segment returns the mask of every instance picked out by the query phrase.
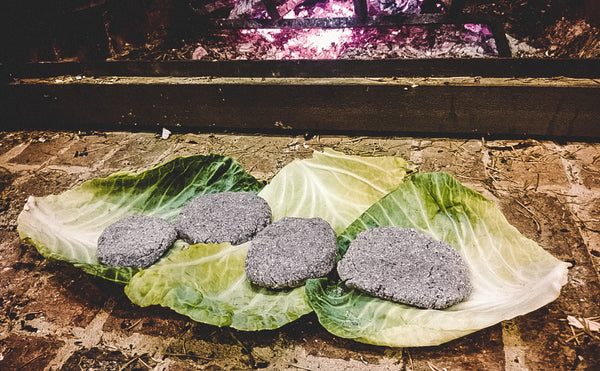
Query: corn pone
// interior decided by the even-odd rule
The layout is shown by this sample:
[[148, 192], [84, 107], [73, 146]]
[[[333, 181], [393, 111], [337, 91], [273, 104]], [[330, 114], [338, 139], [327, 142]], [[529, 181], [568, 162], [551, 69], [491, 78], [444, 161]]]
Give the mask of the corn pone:
[[280, 220], [268, 226], [256, 235], [252, 241], [245, 262], [245, 272], [249, 281], [258, 285], [273, 288], [300, 287], [307, 279], [325, 276], [335, 267], [336, 257], [336, 235], [329, 223], [319, 218], [296, 218], [288, 217]]
[[177, 231], [182, 239], [191, 244], [202, 243], [216, 243], [229, 242], [234, 245], [240, 244], [248, 241], [258, 232], [271, 222], [271, 209], [267, 202], [262, 198], [251, 192], [221, 192], [223, 193], [205, 194], [196, 197], [182, 209], [175, 223]]
[[144, 215], [134, 215], [123, 218], [107, 227], [98, 238], [97, 257], [100, 262], [106, 265], [117, 267], [138, 267], [145, 268], [156, 262], [171, 246], [177, 238], [177, 233], [173, 225], [167, 221], [156, 217]]
[[340, 277], [347, 286], [359, 289], [377, 297], [423, 308], [442, 309], [461, 302], [469, 296], [472, 290], [469, 268], [459, 253], [447, 243], [433, 239], [412, 229], [396, 227], [381, 227], [361, 232], [351, 244], [343, 258], [338, 264], [337, 270]]

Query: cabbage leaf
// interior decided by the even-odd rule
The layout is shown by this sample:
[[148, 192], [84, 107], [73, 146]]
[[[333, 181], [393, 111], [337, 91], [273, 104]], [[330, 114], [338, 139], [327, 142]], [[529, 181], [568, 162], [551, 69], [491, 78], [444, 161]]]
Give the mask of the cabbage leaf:
[[18, 218], [18, 231], [21, 238], [34, 246], [45, 257], [69, 262], [87, 272], [115, 282], [127, 283], [139, 268], [114, 268], [99, 263], [96, 256], [97, 239], [107, 226], [129, 215], [142, 214], [157, 216], [170, 221], [174, 220], [182, 207], [199, 194], [229, 191], [247, 191], [258, 193], [265, 185], [245, 172], [239, 164], [230, 158], [216, 155], [177, 158], [155, 168], [136, 174], [125, 172], [117, 173], [105, 178], [93, 179], [61, 194], [42, 197], [30, 197]]
[[228, 326], [241, 330], [252, 331], [277, 328], [313, 311], [305, 299], [304, 286], [289, 290], [273, 290], [252, 285], [245, 277], [244, 264], [250, 241], [237, 246], [233, 246], [229, 243], [188, 245], [184, 243], [178, 243], [165, 258], [149, 268], [137, 273], [125, 288], [125, 292], [133, 303], [143, 306], [160, 304], [166, 306], [199, 322], [220, 326]]
[[470, 268], [473, 292], [467, 300], [443, 310], [421, 309], [376, 298], [347, 287], [333, 274], [326, 278], [309, 280], [305, 286], [308, 299], [323, 326], [333, 334], [371, 344], [399, 347], [437, 345], [468, 334], [510, 318], [535, 310], [556, 299], [567, 279], [567, 263], [561, 262], [509, 224], [499, 209], [491, 202], [445, 173], [420, 173], [412, 175], [395, 190], [373, 205], [338, 237], [339, 254], [343, 255], [351, 242], [360, 232], [369, 228], [391, 225], [414, 229], [451, 245], [462, 255]]
[[[141, 306], [160, 304], [168, 307], [197, 321], [220, 326], [230, 326], [239, 330], [257, 330], [277, 328], [313, 311], [306, 299], [304, 286], [289, 290], [272, 290], [251, 285], [245, 276], [244, 264], [249, 242], [238, 246], [227, 244], [200, 244], [173, 249], [169, 255], [153, 266], [136, 274], [124, 291], [133, 302]], [[270, 204], [274, 220], [287, 216], [321, 217], [341, 231], [371, 205], [401, 183], [409, 170], [408, 164], [402, 159], [390, 157], [376, 157], [366, 158], [346, 155], [327, 149], [324, 153], [315, 152], [313, 158], [294, 161], [283, 168], [259, 194]]]
[[274, 221], [287, 217], [301, 217], [306, 218], [319, 217], [327, 221], [338, 235], [340, 233], [374, 203], [398, 186], [409, 173], [414, 170], [403, 158], [390, 156], [376, 157], [365, 157], [348, 155], [326, 148], [323, 152], [314, 152], [312, 159], [296, 160], [285, 166], [259, 194], [268, 202], [272, 209]]
[[[140, 306], [163, 305], [201, 322], [245, 330], [256, 330], [277, 328], [311, 311], [302, 287], [291, 290], [269, 290], [251, 285], [245, 278], [244, 263], [249, 243], [236, 246], [228, 244], [201, 244], [189, 246], [180, 240], [160, 261], [147, 269], [113, 268], [98, 263], [96, 256], [97, 238], [107, 226], [128, 215], [145, 214], [174, 220], [182, 207], [199, 194], [226, 191], [250, 191], [258, 193], [264, 185], [244, 172], [240, 165], [228, 158], [211, 155], [180, 158], [139, 174], [119, 173], [103, 179], [95, 179], [61, 194], [30, 199], [19, 217], [18, 228], [21, 238], [35, 246], [44, 257], [67, 261], [95, 275], [125, 284], [125, 292], [132, 301]], [[282, 169], [259, 195], [268, 201], [276, 219], [286, 216], [319, 216], [336, 226], [341, 231], [371, 205], [401, 183], [410, 167], [401, 158], [349, 156], [327, 149], [324, 153], [315, 152], [312, 159], [295, 161]]]
[[[282, 169], [267, 186], [248, 174], [232, 159], [216, 155], [178, 158], [139, 174], [118, 173], [103, 179], [94, 179], [59, 195], [30, 197], [18, 219], [18, 232], [22, 239], [34, 245], [43, 256], [69, 262], [92, 274], [124, 284], [127, 296], [137, 305], [163, 305], [200, 322], [246, 330], [275, 329], [315, 309], [324, 328], [337, 335], [368, 343], [395, 346], [435, 345], [467, 334], [501, 321], [536, 309], [555, 299], [566, 279], [566, 264], [558, 261], [536, 244], [519, 233], [492, 203], [445, 174], [414, 174], [403, 183], [413, 168], [401, 158], [348, 156], [332, 150], [314, 153], [311, 159], [293, 161]], [[227, 243], [189, 245], [180, 241], [157, 263], [146, 269], [114, 268], [99, 264], [96, 255], [97, 238], [107, 226], [128, 215], [147, 214], [173, 221], [182, 207], [199, 194], [225, 191], [251, 191], [264, 198], [271, 205], [274, 221], [287, 216], [320, 217], [329, 222], [337, 233], [340, 257], [359, 232], [367, 228], [388, 225], [411, 227], [451, 244], [464, 256], [471, 269], [474, 291], [468, 300], [444, 310], [423, 310], [374, 298], [346, 287], [335, 276], [309, 281], [306, 286], [287, 290], [271, 290], [251, 285], [245, 278], [244, 261], [250, 243], [233, 246]]]

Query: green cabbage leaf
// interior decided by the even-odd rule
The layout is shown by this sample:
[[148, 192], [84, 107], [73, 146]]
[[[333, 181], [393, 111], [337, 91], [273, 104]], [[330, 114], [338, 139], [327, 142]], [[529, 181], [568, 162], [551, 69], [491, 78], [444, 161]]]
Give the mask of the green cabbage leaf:
[[[313, 311], [306, 299], [304, 286], [289, 290], [272, 290], [251, 285], [245, 276], [244, 265], [249, 243], [235, 246], [226, 243], [217, 245], [209, 244], [181, 245], [171, 250], [170, 254], [151, 267], [141, 271], [133, 277], [125, 291], [132, 302], [144, 306], [160, 304], [168, 307], [197, 321], [220, 326], [227, 326], [247, 331], [277, 328]], [[287, 216], [320, 217], [326, 220], [337, 230], [342, 230], [365, 211], [368, 207], [400, 184], [410, 167], [404, 160], [391, 157], [378, 157], [366, 158], [346, 155], [327, 149], [324, 153], [315, 152], [313, 158], [294, 161], [283, 168], [259, 194], [271, 205], [274, 220]]]
[[139, 269], [135, 268], [114, 268], [99, 263], [96, 255], [97, 239], [106, 227], [124, 217], [139, 214], [152, 215], [171, 221], [175, 219], [182, 207], [199, 194], [229, 191], [247, 191], [258, 193], [265, 185], [245, 172], [241, 165], [229, 158], [216, 155], [177, 158], [164, 164], [138, 174], [123, 172], [104, 178], [93, 179], [63, 193], [44, 197], [30, 197], [18, 218], [18, 232], [21, 238], [35, 247], [44, 257], [69, 262], [89, 273], [110, 280], [126, 284]]
[[437, 345], [468, 334], [510, 318], [533, 311], [556, 299], [567, 280], [567, 263], [558, 260], [509, 224], [501, 212], [493, 203], [445, 173], [421, 173], [412, 175], [396, 189], [373, 205], [344, 231], [338, 238], [339, 254], [343, 255], [351, 242], [361, 231], [371, 228], [390, 225], [411, 228], [448, 243], [462, 255], [470, 269], [473, 291], [467, 300], [443, 310], [421, 309], [376, 298], [347, 287], [333, 274], [326, 278], [309, 280], [306, 285], [306, 294], [322, 325], [333, 334], [365, 343], [398, 347]]
[[[42, 197], [30, 197], [18, 219], [18, 230], [20, 237], [37, 248], [43, 256], [69, 262], [89, 273], [124, 284], [127, 296], [137, 305], [163, 305], [200, 322], [246, 330], [275, 329], [314, 310], [325, 328], [334, 334], [366, 343], [394, 346], [419, 346], [439, 344], [536, 309], [555, 299], [566, 280], [566, 266], [512, 227], [493, 203], [445, 174], [414, 174], [404, 181], [413, 169], [402, 159], [395, 157], [370, 157], [350, 156], [326, 149], [305, 160], [296, 160], [284, 167], [267, 186], [248, 174], [232, 159], [215, 155], [178, 158], [139, 174], [118, 173], [106, 178], [92, 180], [61, 194]], [[411, 227], [451, 244], [462, 254], [471, 269], [474, 290], [468, 300], [444, 310], [425, 310], [377, 299], [346, 287], [335, 276], [309, 281], [306, 286], [288, 290], [270, 290], [251, 285], [245, 278], [244, 263], [249, 243], [233, 246], [227, 243], [189, 245], [179, 240], [160, 261], [147, 269], [115, 268], [101, 265], [96, 258], [96, 240], [107, 226], [126, 216], [137, 214], [154, 215], [171, 221], [175, 219], [182, 207], [199, 194], [224, 191], [248, 191], [257, 193], [271, 205], [274, 220], [289, 216], [322, 218], [330, 223], [338, 235], [339, 256], [343, 255], [352, 240], [363, 230], [377, 226], [392, 225]]]
[[67, 261], [92, 274], [125, 284], [125, 292], [132, 301], [140, 306], [163, 305], [200, 322], [246, 330], [274, 329], [312, 311], [302, 287], [291, 290], [270, 290], [250, 285], [245, 276], [244, 263], [249, 244], [234, 246], [227, 244], [200, 244], [191, 246], [180, 241], [158, 262], [147, 269], [113, 268], [100, 264], [96, 257], [96, 242], [104, 228], [127, 215], [146, 214], [174, 220], [182, 207], [199, 194], [227, 191], [253, 191], [269, 202], [275, 219], [288, 216], [320, 217], [328, 221], [340, 232], [371, 205], [400, 184], [411, 167], [401, 158], [348, 156], [328, 149], [324, 153], [315, 152], [312, 159], [295, 161], [283, 168], [261, 192], [263, 184], [244, 172], [240, 165], [230, 159], [215, 155], [180, 158], [139, 174], [121, 173], [102, 179], [96, 179], [58, 195], [30, 198], [18, 221], [18, 228], [21, 238], [35, 246], [44, 257]]
[[160, 304], [188, 316], [196, 321], [218, 326], [228, 326], [241, 330], [252, 331], [277, 328], [313, 311], [305, 299], [304, 286], [288, 290], [272, 290], [252, 285], [246, 278], [244, 271], [244, 263], [250, 242], [235, 246], [228, 243], [188, 245], [182, 242], [177, 244], [166, 257], [154, 265], [137, 273], [125, 288], [125, 292], [133, 303], [143, 306]]

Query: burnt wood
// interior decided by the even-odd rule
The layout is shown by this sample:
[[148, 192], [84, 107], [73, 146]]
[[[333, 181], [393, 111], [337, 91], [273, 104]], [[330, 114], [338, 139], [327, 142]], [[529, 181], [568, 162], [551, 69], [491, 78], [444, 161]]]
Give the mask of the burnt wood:
[[271, 20], [276, 21], [277, 21], [282, 18], [278, 10], [276, 5], [273, 0], [261, 0], [264, 5]]
[[188, 5], [193, 12], [197, 15], [201, 16], [205, 16], [215, 12], [219, 10], [223, 10], [229, 12], [232, 5], [232, 1], [226, 0], [212, 0], [208, 1], [189, 1]]
[[224, 77], [303, 77], [307, 78], [326, 77], [438, 77], [471, 76], [517, 78], [554, 78], [560, 76], [578, 78], [600, 79], [600, 59], [537, 59], [497, 58], [475, 59], [447, 59], [400, 59], [378, 60], [313, 60], [223, 61], [219, 62], [203, 61], [170, 61], [166, 62], [144, 61], [135, 61], [40, 63], [0, 66], [0, 74], [5, 75], [4, 80], [12, 78], [37, 78], [67, 75], [104, 76], [142, 76], [155, 77], [164, 76], [187, 77], [201, 76]]
[[283, 4], [279, 5], [275, 4], [274, 0], [261, 0], [263, 4], [264, 4], [270, 19], [273, 21], [277, 21], [281, 19], [285, 15], [294, 9], [294, 8], [305, 0], [286, 0]]
[[353, 0], [354, 10], [354, 15], [357, 20], [362, 23], [365, 22], [368, 16], [368, 11], [367, 0]]

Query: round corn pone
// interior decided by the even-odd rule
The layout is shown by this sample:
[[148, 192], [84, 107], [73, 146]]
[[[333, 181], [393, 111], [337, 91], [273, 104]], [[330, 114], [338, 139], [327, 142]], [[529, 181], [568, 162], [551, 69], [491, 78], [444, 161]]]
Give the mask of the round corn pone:
[[243, 243], [251, 239], [259, 231], [271, 222], [271, 209], [267, 202], [262, 198], [251, 192], [221, 192], [223, 193], [204, 194], [195, 198], [182, 209], [175, 223], [180, 238], [191, 244], [202, 243], [216, 243], [229, 242], [235, 245]]
[[380, 227], [361, 232], [351, 244], [346, 253], [337, 266], [338, 274], [347, 286], [362, 290], [374, 296], [423, 308], [443, 309], [467, 299], [472, 290], [468, 266], [458, 252], [445, 242], [435, 240], [414, 230], [397, 227]]
[[277, 289], [281, 288], [302, 286], [307, 279], [325, 276], [335, 267], [337, 246], [335, 232], [327, 222], [319, 218], [298, 218], [286, 217], [268, 226], [256, 235], [252, 241], [245, 262], [245, 271], [249, 281], [258, 285]]
[[145, 268], [156, 262], [172, 245], [177, 237], [177, 233], [173, 225], [167, 221], [157, 217], [142, 215], [132, 215], [124, 218], [110, 225], [103, 231], [98, 239], [97, 256], [100, 262], [107, 265], [117, 267], [138, 267]]

